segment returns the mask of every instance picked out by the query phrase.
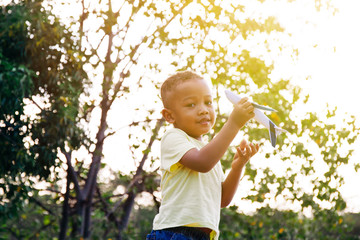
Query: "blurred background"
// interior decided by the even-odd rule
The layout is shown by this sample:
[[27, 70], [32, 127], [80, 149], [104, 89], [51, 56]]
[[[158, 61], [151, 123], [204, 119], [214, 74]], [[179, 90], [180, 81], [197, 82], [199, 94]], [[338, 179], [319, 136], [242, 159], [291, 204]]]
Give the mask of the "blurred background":
[[359, 80], [360, 32], [358, 28], [360, 3], [355, 0], [260, 0], [256, 1], [222, 0], [200, 0], [196, 1], [168, 0], [151, 1], [147, 0], [57, 0], [28, 0], [20, 1], [0, 0], [0, 239], [144, 239], [151, 230], [153, 219], [161, 202], [159, 160], [159, 139], [170, 126], [161, 117], [162, 106], [158, 90], [164, 80], [176, 71], [193, 70], [212, 83], [217, 119], [215, 126], [205, 139], [211, 140], [225, 122], [232, 108], [223, 91], [228, 89], [250, 98], [257, 103], [275, 108], [278, 112], [266, 114], [274, 123], [289, 132], [279, 136], [276, 148], [271, 147], [267, 130], [252, 120], [241, 130], [221, 162], [225, 173], [229, 171], [235, 147], [243, 138], [261, 143], [260, 151], [248, 164], [236, 195], [230, 207], [223, 209], [220, 225], [221, 239], [360, 239], [360, 192], [357, 185], [360, 181], [359, 120]]

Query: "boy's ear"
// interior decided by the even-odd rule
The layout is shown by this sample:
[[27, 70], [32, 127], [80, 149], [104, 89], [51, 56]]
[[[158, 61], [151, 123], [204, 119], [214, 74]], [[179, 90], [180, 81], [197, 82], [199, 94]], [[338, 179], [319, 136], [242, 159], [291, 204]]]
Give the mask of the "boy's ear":
[[164, 108], [161, 113], [162, 113], [162, 115], [166, 121], [170, 123], [174, 123], [175, 120], [174, 120], [172, 112], [170, 109]]

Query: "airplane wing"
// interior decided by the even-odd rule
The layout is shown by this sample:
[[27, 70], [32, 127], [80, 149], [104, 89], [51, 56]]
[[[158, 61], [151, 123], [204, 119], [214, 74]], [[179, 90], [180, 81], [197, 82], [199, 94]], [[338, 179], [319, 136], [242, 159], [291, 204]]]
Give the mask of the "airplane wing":
[[[269, 108], [264, 106], [259, 105], [255, 106], [253, 102], [254, 107], [254, 115], [255, 113], [254, 119], [259, 123], [268, 128], [271, 144], [274, 148], [276, 145], [276, 141], [277, 135], [278, 135], [283, 132], [287, 132], [287, 131], [276, 126], [263, 112], [258, 109], [260, 109], [264, 110], [264, 108]], [[238, 103], [241, 99], [241, 97], [231, 91], [225, 90], [225, 93], [228, 99], [234, 104]], [[272, 111], [276, 111], [270, 108], [269, 107]], [[256, 106], [261, 106], [259, 107]]]
[[276, 143], [276, 136], [275, 125], [270, 119], [269, 122], [269, 133], [271, 144], [275, 149]]
[[[225, 93], [227, 97], [231, 102], [235, 104], [241, 100], [241, 97], [238, 95], [228, 90], [225, 90]], [[265, 106], [252, 102], [251, 103], [254, 107], [262, 110], [274, 112], [273, 111], [277, 112], [276, 111], [276, 110], [269, 107]]]

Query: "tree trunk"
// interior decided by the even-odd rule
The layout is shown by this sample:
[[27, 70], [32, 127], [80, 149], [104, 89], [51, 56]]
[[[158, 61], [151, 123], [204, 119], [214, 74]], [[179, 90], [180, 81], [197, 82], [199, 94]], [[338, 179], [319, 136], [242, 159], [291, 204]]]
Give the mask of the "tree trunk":
[[[119, 234], [118, 238], [119, 240], [123, 239], [121, 237], [123, 230], [127, 227], [130, 216], [133, 206], [135, 199], [135, 198], [140, 190], [143, 186], [144, 182], [144, 180], [140, 183], [136, 180], [132, 188], [134, 189], [128, 189], [128, 197], [123, 205], [122, 213], [119, 226], [118, 228], [119, 230]], [[165, 120], [166, 119], [162, 118], [158, 120], [156, 125], [154, 129], [153, 128], [153, 133], [151, 137], [147, 147], [144, 153], [142, 160], [141, 160], [133, 179], [134, 180], [138, 178], [143, 179], [142, 175], [144, 171], [143, 166], [147, 158], [153, 143], [155, 140], [157, 136], [162, 125], [164, 124]]]
[[127, 227], [130, 216], [133, 206], [135, 198], [137, 194], [133, 192], [128, 193], [128, 197], [123, 206], [121, 218], [121, 221], [119, 227], [119, 238], [117, 239], [121, 240], [122, 238], [122, 234], [123, 230]]
[[69, 209], [69, 205], [70, 187], [70, 181], [69, 168], [67, 172], [67, 176], [66, 191], [65, 196], [63, 204], [62, 215], [62, 219], [60, 223], [60, 229], [59, 236], [59, 240], [65, 240], [68, 225]]

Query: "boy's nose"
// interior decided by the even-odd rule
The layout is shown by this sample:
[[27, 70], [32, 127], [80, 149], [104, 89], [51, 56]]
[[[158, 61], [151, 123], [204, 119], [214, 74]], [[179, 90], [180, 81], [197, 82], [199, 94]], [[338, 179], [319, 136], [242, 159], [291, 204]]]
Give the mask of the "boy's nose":
[[209, 111], [205, 105], [201, 105], [199, 110], [199, 114], [202, 114], [200, 115], [204, 114], [208, 114], [209, 112]]

